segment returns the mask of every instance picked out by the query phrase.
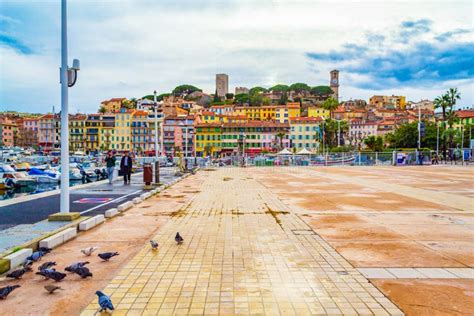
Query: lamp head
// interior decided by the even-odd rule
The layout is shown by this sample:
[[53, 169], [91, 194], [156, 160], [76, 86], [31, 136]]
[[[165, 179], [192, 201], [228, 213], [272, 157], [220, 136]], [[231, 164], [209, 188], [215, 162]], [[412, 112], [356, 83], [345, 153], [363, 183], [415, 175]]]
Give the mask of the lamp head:
[[80, 70], [80, 61], [77, 59], [73, 59], [72, 67], [71, 67], [72, 69], [77, 71]]

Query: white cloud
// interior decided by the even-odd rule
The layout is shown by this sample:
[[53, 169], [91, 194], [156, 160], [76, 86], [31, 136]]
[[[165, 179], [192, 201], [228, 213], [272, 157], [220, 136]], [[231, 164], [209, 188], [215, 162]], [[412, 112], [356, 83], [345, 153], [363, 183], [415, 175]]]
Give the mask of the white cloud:
[[[69, 57], [81, 59], [81, 69], [77, 85], [70, 90], [70, 107], [84, 111], [96, 111], [101, 100], [113, 97], [140, 97], [154, 90], [165, 92], [182, 83], [194, 84], [209, 92], [214, 92], [214, 73], [229, 73], [231, 86], [271, 85], [277, 83], [307, 82], [312, 85], [328, 84], [328, 71], [339, 66], [335, 64], [313, 65], [303, 54], [309, 51], [328, 51], [349, 42], [361, 40], [367, 31], [382, 34], [395, 27], [403, 20], [428, 18], [434, 21], [433, 28], [444, 30], [472, 27], [472, 3], [468, 2], [394, 1], [388, 2], [330, 1], [137, 1], [74, 1], [69, 4]], [[60, 38], [57, 32], [34, 33], [27, 15], [6, 15], [27, 25], [21, 39], [28, 43], [40, 43], [37, 55], [20, 55], [2, 48], [0, 66], [0, 110], [28, 106], [37, 111], [47, 111], [55, 103], [59, 109], [59, 92], [58, 75]], [[59, 7], [56, 1], [46, 1], [46, 5], [37, 6], [35, 22], [45, 23], [54, 29], [59, 27]], [[341, 89], [344, 98], [367, 98], [372, 92], [351, 87], [351, 81], [363, 79], [350, 77], [341, 72]], [[427, 98], [439, 94], [439, 87], [428, 89], [413, 89], [408, 87], [401, 90], [411, 99]], [[469, 87], [461, 87], [462, 94], [472, 100], [474, 94]], [[30, 5], [32, 1], [25, 1], [24, 6]], [[24, 96], [35, 96], [34, 101]]]

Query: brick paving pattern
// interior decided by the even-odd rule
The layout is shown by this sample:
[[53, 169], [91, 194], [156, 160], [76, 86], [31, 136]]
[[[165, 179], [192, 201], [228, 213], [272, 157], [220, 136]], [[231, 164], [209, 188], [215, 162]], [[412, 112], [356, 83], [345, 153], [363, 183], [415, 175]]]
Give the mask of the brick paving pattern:
[[[228, 315], [303, 315], [322, 314], [399, 315], [403, 314], [399, 309], [316, 233], [274, 194], [252, 178], [250, 169], [223, 169], [208, 172], [198, 194], [187, 206], [176, 212], [170, 221], [160, 229], [155, 239], [160, 243], [159, 251], [153, 252], [148, 244], [136, 255], [103, 291], [111, 297], [116, 309], [113, 315], [185, 315], [189, 314]], [[95, 298], [81, 314], [92, 315], [99, 309]], [[178, 230], [186, 241], [181, 245], [175, 245], [174, 236]]]

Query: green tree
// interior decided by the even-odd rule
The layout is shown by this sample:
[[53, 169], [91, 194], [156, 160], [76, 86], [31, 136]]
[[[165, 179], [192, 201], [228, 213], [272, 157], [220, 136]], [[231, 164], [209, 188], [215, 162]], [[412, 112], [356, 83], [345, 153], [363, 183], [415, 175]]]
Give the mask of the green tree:
[[220, 99], [220, 98], [217, 93], [217, 89], [216, 89], [213, 100], [213, 103], [218, 102], [222, 101]]
[[322, 105], [324, 109], [328, 110], [330, 113], [330, 117], [333, 118], [333, 111], [337, 109], [339, 105], [338, 101], [331, 97], [324, 101], [323, 105]]
[[270, 88], [269, 87], [269, 91], [276, 92], [287, 92], [289, 90], [289, 86], [284, 84], [278, 84], [274, 86]]
[[175, 96], [185, 96], [192, 93], [196, 91], [198, 91], [202, 92], [202, 90], [192, 85], [187, 84], [183, 84], [178, 86], [173, 89], [172, 94]]
[[298, 93], [304, 91], [309, 91], [312, 89], [305, 83], [295, 83], [289, 86], [289, 90], [293, 91]]
[[106, 108], [103, 106], [101, 106], [98, 111], [99, 113], [104, 114], [107, 112]]
[[271, 99], [267, 97], [263, 97], [262, 104], [265, 105], [270, 105], [271, 103]]
[[254, 95], [262, 93], [267, 92], [267, 89], [264, 88], [259, 86], [258, 86], [251, 88], [249, 91], [249, 95]]
[[283, 140], [286, 135], [287, 134], [283, 131], [279, 131], [276, 135], [276, 136], [279, 140], [280, 150], [284, 149], [283, 148]]
[[234, 99], [236, 104], [241, 105], [245, 105], [243, 104], [249, 103], [250, 99], [249, 94], [242, 93], [240, 94], [235, 95]]
[[232, 93], [227, 93], [225, 96], [227, 100], [232, 100], [234, 98], [234, 94]]
[[314, 86], [316, 87], [312, 87], [310, 91], [313, 95], [317, 96], [322, 97], [326, 96], [327, 97], [333, 94], [333, 90], [328, 86]]
[[452, 132], [445, 133], [447, 123], [447, 113], [455, 107], [457, 100], [461, 99], [461, 96], [457, 89], [458, 88], [450, 88], [446, 93], [434, 99], [434, 103], [435, 109], [441, 109], [442, 117], [442, 136], [443, 134], [442, 143], [442, 150], [444, 159], [446, 160], [446, 150], [447, 142], [446, 144], [447, 139], [454, 137]]
[[[157, 96], [157, 102], [159, 102], [163, 101], [165, 97], [168, 97], [172, 94], [170, 93], [163, 93]], [[145, 95], [147, 96], [143, 96], [142, 99], [147, 99], [153, 101], [154, 99], [154, 95]]]
[[364, 139], [364, 142], [366, 146], [370, 149], [375, 152], [378, 151], [383, 151], [384, 145], [383, 139], [381, 136], [377, 136], [371, 135]]
[[251, 94], [249, 100], [249, 104], [252, 106], [261, 106], [263, 103], [263, 96], [260, 94]]
[[288, 102], [288, 98], [286, 90], [285, 92], [283, 92], [278, 102], [279, 105], [284, 105]]

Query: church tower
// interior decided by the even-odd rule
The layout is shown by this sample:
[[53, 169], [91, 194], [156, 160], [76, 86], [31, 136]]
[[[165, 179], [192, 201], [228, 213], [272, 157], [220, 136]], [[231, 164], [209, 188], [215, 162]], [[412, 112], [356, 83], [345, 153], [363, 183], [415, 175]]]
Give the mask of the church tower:
[[339, 71], [337, 70], [334, 70], [330, 71], [330, 87], [332, 90], [334, 94], [333, 97], [336, 101], [339, 101]]

